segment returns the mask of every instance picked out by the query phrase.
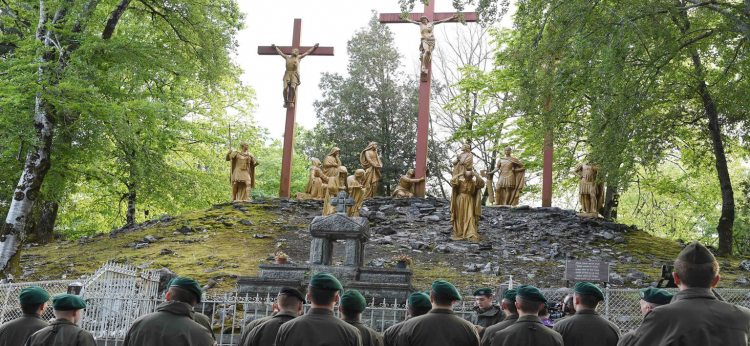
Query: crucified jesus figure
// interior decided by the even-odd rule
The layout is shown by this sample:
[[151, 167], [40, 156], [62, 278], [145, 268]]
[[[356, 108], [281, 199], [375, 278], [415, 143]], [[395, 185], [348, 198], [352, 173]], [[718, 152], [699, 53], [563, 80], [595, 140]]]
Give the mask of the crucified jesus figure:
[[427, 72], [427, 68], [429, 65], [431, 60], [431, 56], [435, 46], [434, 26], [438, 24], [458, 18], [458, 14], [442, 20], [431, 22], [429, 20], [426, 16], [422, 16], [419, 21], [413, 21], [408, 18], [404, 19], [409, 22], [420, 26], [421, 35], [420, 56], [422, 81], [426, 81]]
[[301, 59], [313, 52], [318, 48], [319, 44], [316, 43], [314, 46], [304, 53], [300, 54], [297, 48], [292, 49], [291, 55], [284, 54], [274, 43], [272, 46], [280, 56], [282, 56], [286, 61], [286, 70], [283, 78], [284, 84], [284, 108], [294, 107], [294, 103], [296, 99], [297, 87], [300, 83], [299, 68]]

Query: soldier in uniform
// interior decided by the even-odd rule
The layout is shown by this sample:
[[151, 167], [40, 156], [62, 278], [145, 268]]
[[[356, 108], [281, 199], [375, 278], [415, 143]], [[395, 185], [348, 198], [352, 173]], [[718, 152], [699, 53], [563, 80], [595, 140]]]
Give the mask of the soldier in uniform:
[[206, 328], [194, 320], [194, 306], [200, 302], [202, 297], [202, 288], [195, 280], [185, 277], [175, 277], [168, 284], [169, 289], [166, 298], [166, 302], [158, 306], [156, 312], [142, 316], [136, 320], [130, 328], [123, 342], [123, 346], [210, 346], [216, 344], [211, 334]]
[[553, 329], [562, 335], [566, 346], [616, 346], [621, 334], [619, 329], [616, 325], [602, 317], [596, 312], [596, 308], [600, 302], [604, 300], [604, 295], [600, 288], [588, 282], [579, 282], [574, 287], [574, 304], [577, 311], [575, 315], [563, 320], [559, 321], [554, 325]]
[[517, 287], [516, 307], [520, 314], [516, 322], [512, 325], [496, 333], [491, 343], [492, 346], [563, 346], [563, 339], [560, 334], [546, 327], [537, 314], [543, 309], [547, 300], [540, 290], [533, 286], [522, 285]]
[[194, 314], [194, 321], [208, 329], [211, 334], [211, 335], [214, 340], [216, 339], [211, 324], [211, 320], [207, 315], [200, 313], [196, 311]]
[[[642, 314], [644, 317], [652, 310], [657, 307], [664, 305], [669, 304], [674, 295], [667, 291], [652, 287], [640, 289], [640, 296], [641, 298], [639, 302]], [[637, 328], [627, 333], [623, 334], [617, 345], [626, 345], [633, 337], [637, 333]]]
[[342, 315], [342, 320], [358, 329], [362, 338], [362, 346], [384, 346], [384, 341], [380, 334], [364, 325], [360, 319], [362, 314], [366, 308], [366, 300], [357, 290], [350, 290], [342, 295], [339, 309]]
[[57, 346], [61, 345], [70, 346], [95, 346], [97, 345], [92, 335], [87, 331], [79, 327], [76, 323], [80, 321], [82, 317], [82, 313], [86, 306], [86, 302], [77, 295], [67, 294], [60, 294], [53, 297], [53, 310], [56, 319], [47, 326], [30, 336], [24, 346]]
[[432, 284], [430, 297], [433, 307], [427, 314], [413, 318], [403, 323], [401, 330], [397, 336], [395, 345], [400, 346], [478, 346], [480, 342], [478, 333], [475, 326], [454, 314], [452, 307], [455, 302], [461, 300], [461, 296], [456, 288], [449, 282], [438, 280]]
[[674, 262], [674, 280], [680, 291], [673, 298], [670, 304], [653, 309], [646, 316], [634, 336], [626, 345], [643, 346], [647, 345], [714, 346], [747, 345], [750, 338], [750, 309], [719, 301], [711, 290], [719, 281], [719, 265], [712, 253], [704, 246], [696, 241], [685, 247]]
[[515, 323], [519, 317], [516, 305], [517, 289], [510, 289], [505, 292], [501, 306], [506, 316], [505, 320], [492, 326], [491, 326], [484, 330], [484, 334], [482, 338], [482, 346], [490, 346], [494, 337], [498, 332], [507, 328]]
[[424, 292], [416, 292], [411, 294], [407, 301], [407, 311], [408, 315], [405, 321], [390, 327], [384, 331], [383, 338], [386, 346], [395, 346], [395, 339], [404, 323], [412, 318], [424, 315], [432, 309], [432, 305], [429, 294]]
[[493, 289], [486, 287], [482, 287], [474, 291], [473, 294], [475, 298], [476, 306], [473, 307], [472, 322], [477, 327], [480, 337], [483, 337], [484, 329], [488, 327], [496, 324], [504, 320], [505, 318], [502, 308], [494, 304], [494, 300]]
[[289, 287], [283, 287], [279, 292], [277, 299], [277, 305], [280, 311], [267, 321], [259, 325], [242, 337], [239, 346], [273, 346], [275, 340], [280, 327], [285, 323], [301, 315], [303, 311], [304, 296], [296, 289]]
[[326, 345], [349, 346], [362, 346], [362, 339], [358, 329], [335, 317], [333, 312], [335, 304], [339, 301], [339, 293], [343, 288], [340, 282], [332, 275], [328, 273], [318, 273], [311, 278], [307, 297], [311, 302], [311, 307], [305, 315], [283, 324], [280, 328], [275, 341], [275, 346], [311, 346]]
[[46, 304], [50, 297], [50, 294], [42, 288], [37, 286], [32, 286], [23, 289], [19, 295], [19, 303], [23, 315], [0, 326], [0, 346], [14, 346], [23, 345], [30, 336], [36, 332], [48, 326], [48, 323], [41, 316], [45, 310]]

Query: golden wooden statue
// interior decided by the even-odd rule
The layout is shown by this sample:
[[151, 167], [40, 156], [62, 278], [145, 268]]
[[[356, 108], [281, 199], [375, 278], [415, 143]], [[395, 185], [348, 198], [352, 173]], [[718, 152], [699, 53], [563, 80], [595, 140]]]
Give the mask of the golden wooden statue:
[[505, 156], [498, 159], [496, 167], [493, 171], [487, 173], [488, 176], [499, 172], [495, 188], [495, 206], [517, 206], [519, 202], [519, 197], [525, 183], [525, 174], [526, 168], [518, 159], [511, 156], [511, 147], [504, 148]]
[[426, 82], [427, 78], [428, 67], [431, 61], [431, 57], [435, 47], [434, 26], [438, 24], [458, 18], [457, 14], [453, 16], [442, 20], [430, 22], [426, 16], [422, 16], [419, 21], [414, 21], [407, 18], [405, 20], [411, 23], [419, 25], [421, 34], [420, 52], [421, 68], [421, 81]]
[[327, 215], [336, 213], [336, 207], [330, 204], [330, 200], [338, 195], [338, 192], [346, 189], [346, 167], [343, 167], [339, 158], [340, 149], [336, 147], [333, 147], [329, 154], [324, 157], [323, 166], [323, 173], [326, 177], [328, 181], [327, 186], [325, 189], [324, 200], [323, 215]]
[[365, 188], [364, 193], [364, 198], [373, 198], [377, 193], [378, 183], [381, 177], [380, 171], [382, 167], [382, 163], [377, 153], [378, 142], [371, 142], [360, 154], [360, 162], [365, 172], [363, 186]]
[[400, 178], [399, 184], [392, 194], [392, 197], [397, 198], [410, 198], [414, 197], [416, 184], [426, 180], [424, 177], [419, 179], [414, 179], [415, 173], [414, 169], [410, 169], [406, 174]]
[[284, 54], [281, 50], [277, 48], [275, 44], [272, 44], [272, 48], [274, 48], [278, 54], [284, 58], [286, 62], [286, 70], [283, 78], [284, 86], [284, 108], [293, 107], [297, 93], [297, 87], [301, 84], [299, 71], [300, 69], [300, 60], [305, 57], [317, 49], [320, 44], [316, 44], [303, 54], [299, 54], [299, 49], [296, 48], [292, 49], [292, 53], [289, 55]]
[[255, 185], [255, 169], [259, 164], [254, 156], [248, 152], [249, 146], [247, 142], [240, 143], [241, 151], [235, 151], [230, 149], [226, 156], [226, 160], [231, 162], [231, 170], [230, 181], [232, 188], [232, 202], [239, 202], [250, 201], [251, 190]]
[[579, 188], [579, 193], [580, 201], [583, 211], [582, 213], [578, 213], [577, 215], [583, 217], [599, 217], [599, 211], [603, 205], [604, 201], [604, 183], [597, 183], [597, 178], [600, 167], [588, 162], [584, 162], [580, 164], [573, 170], [573, 174], [580, 179]]
[[304, 193], [296, 193], [295, 197], [299, 199], [308, 199], [323, 200], [325, 196], [325, 190], [327, 187], [328, 177], [324, 174], [322, 169], [320, 168], [321, 164], [320, 160], [316, 158], [311, 158], [311, 166], [307, 185]]
[[347, 213], [349, 217], [359, 217], [359, 213], [362, 207], [363, 202], [365, 198], [366, 188], [364, 184], [365, 182], [366, 171], [362, 169], [357, 169], [354, 174], [349, 176], [347, 179], [347, 192], [350, 198], [351, 198], [355, 201], [354, 205], [350, 207]]
[[477, 241], [481, 240], [478, 234], [478, 222], [481, 215], [482, 193], [482, 189], [485, 185], [483, 179], [476, 173], [471, 170], [467, 170], [459, 175], [455, 175], [451, 180], [452, 191], [450, 208], [451, 214], [451, 218], [454, 234], [451, 238], [453, 240], [464, 240]]
[[461, 153], [458, 154], [456, 158], [453, 162], [453, 169], [452, 176], [454, 177], [462, 174], [468, 170], [473, 170], [473, 160], [474, 156], [472, 152], [469, 144], [464, 144], [461, 149]]

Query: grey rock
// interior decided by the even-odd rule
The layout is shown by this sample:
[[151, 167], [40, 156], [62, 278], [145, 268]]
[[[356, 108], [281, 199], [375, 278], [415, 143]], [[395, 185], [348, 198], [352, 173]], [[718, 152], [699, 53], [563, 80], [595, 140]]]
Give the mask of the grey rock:
[[374, 233], [384, 235], [391, 235], [396, 234], [396, 230], [392, 229], [394, 228], [390, 226], [383, 226], [381, 227], [377, 227], [373, 229]]
[[179, 275], [167, 268], [162, 268], [155, 270], [151, 271], [160, 275], [158, 290], [161, 292], [165, 291], [167, 289], [167, 285], [171, 279]]
[[626, 240], [625, 238], [621, 236], [618, 236], [614, 238], [614, 242], [618, 244], [621, 244], [626, 242]]
[[157, 241], [156, 237], [155, 237], [152, 235], [148, 235], [143, 238], [143, 240], [144, 242], [149, 243], [153, 243]]
[[739, 265], [739, 269], [740, 269], [744, 271], [750, 271], [750, 260], [743, 260]]
[[616, 273], [612, 272], [611, 272], [609, 276], [610, 283], [613, 284], [620, 285], [624, 284], [624, 281], [622, 276]]
[[440, 221], [440, 217], [437, 215], [429, 215], [423, 218], [424, 221], [433, 222], [438, 222]]
[[252, 237], [255, 238], [259, 239], [270, 238], [270, 236], [265, 234], [253, 234]]
[[626, 279], [630, 281], [635, 280], [640, 280], [645, 278], [645, 273], [641, 271], [638, 271], [631, 273], [626, 276]]
[[439, 253], [450, 253], [450, 251], [447, 245], [437, 245], [433, 250], [434, 252]]
[[746, 276], [742, 275], [741, 277], [740, 275], [736, 281], [737, 284], [741, 286], [746, 286], [750, 285], [750, 281]]
[[165, 248], [161, 250], [160, 255], [169, 255], [174, 254], [174, 251]]
[[190, 226], [186, 226], [186, 225], [177, 229], [177, 232], [184, 234], [192, 233], [193, 231], [193, 230]]
[[605, 231], [600, 234], [602, 237], [608, 240], [610, 240], [614, 239], [614, 235], [612, 233], [608, 232]]
[[148, 248], [149, 246], [149, 244], [147, 243], [140, 243], [135, 246], [135, 249], [139, 249]]
[[239, 222], [243, 225], [248, 226], [252, 226], [255, 224], [251, 221], [249, 220], [242, 220]]

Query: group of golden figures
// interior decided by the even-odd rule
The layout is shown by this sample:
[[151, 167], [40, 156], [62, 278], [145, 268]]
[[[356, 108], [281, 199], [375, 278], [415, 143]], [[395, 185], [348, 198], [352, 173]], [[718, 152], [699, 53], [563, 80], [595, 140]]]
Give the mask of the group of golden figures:
[[[525, 176], [526, 168], [520, 160], [511, 156], [511, 147], [504, 148], [505, 156], [499, 157], [493, 170], [477, 173], [474, 169], [474, 156], [468, 143], [452, 162], [453, 170], [450, 182], [452, 189], [450, 208], [451, 218], [454, 234], [450, 239], [459, 240], [479, 241], [478, 226], [483, 200], [483, 187], [488, 186], [488, 199], [493, 207], [513, 207], [519, 205], [519, 197], [525, 184]], [[335, 147], [325, 156], [322, 162], [316, 158], [312, 158], [309, 179], [304, 193], [296, 193], [298, 199], [315, 199], [324, 201], [323, 215], [336, 214], [336, 207], [329, 202], [344, 190], [354, 201], [354, 205], [347, 210], [349, 217], [358, 217], [364, 200], [375, 197], [381, 175], [382, 163], [377, 153], [378, 143], [372, 141], [360, 154], [361, 169], [357, 169], [349, 176], [347, 168], [343, 166], [339, 157], [340, 149]], [[247, 143], [242, 142], [240, 151], [230, 151], [225, 159], [232, 162], [231, 178], [233, 202], [249, 201], [251, 189], [255, 182], [255, 167], [259, 165], [257, 159], [248, 152]], [[597, 217], [604, 201], [604, 183], [597, 183], [598, 166], [587, 162], [579, 164], [572, 172], [579, 180], [579, 196], [583, 212], [577, 215], [587, 217]], [[402, 177], [392, 195], [396, 198], [406, 198], [413, 197], [416, 184], [423, 182], [425, 178], [414, 179], [415, 173], [412, 168]]]

